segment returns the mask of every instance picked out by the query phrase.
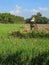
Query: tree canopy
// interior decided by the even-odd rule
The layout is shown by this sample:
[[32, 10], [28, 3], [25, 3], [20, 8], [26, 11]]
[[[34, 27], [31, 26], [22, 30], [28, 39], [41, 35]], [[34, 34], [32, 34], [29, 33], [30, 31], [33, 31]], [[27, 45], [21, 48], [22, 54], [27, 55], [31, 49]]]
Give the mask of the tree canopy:
[[26, 18], [26, 23], [30, 23], [30, 21], [34, 16], [35, 18], [35, 22], [39, 24], [45, 24], [49, 23], [49, 19], [47, 17], [43, 17], [41, 13], [39, 11], [36, 15], [32, 15], [31, 18], [27, 19]]
[[24, 17], [12, 15], [9, 13], [0, 13], [0, 23], [24, 23]]

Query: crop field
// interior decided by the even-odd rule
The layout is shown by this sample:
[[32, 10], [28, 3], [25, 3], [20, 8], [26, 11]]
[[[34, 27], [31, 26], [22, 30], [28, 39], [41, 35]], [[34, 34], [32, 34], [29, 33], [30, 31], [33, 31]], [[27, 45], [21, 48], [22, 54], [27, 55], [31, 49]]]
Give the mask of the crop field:
[[0, 65], [49, 65], [49, 38], [31, 38], [23, 39], [25, 38], [20, 39], [9, 36], [9, 32], [10, 33], [13, 31], [21, 30], [24, 28], [22, 26], [24, 25], [18, 24], [0, 24]]
[[[45, 30], [43, 31], [49, 32], [49, 24], [37, 24], [36, 23], [35, 30], [40, 31]], [[24, 30], [26, 30], [30, 31], [30, 25], [29, 24], [25, 24], [24, 26]]]

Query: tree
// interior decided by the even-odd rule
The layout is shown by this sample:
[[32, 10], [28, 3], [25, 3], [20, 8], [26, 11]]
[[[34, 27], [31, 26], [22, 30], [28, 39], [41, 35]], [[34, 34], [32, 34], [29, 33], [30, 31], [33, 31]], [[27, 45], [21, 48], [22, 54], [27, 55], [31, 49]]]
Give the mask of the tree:
[[26, 23], [30, 23], [30, 20], [32, 19], [26, 19], [26, 21], [25, 19]]
[[23, 23], [24, 21], [24, 17], [12, 15], [9, 13], [0, 13], [0, 23]]
[[48, 22], [48, 18], [44, 17], [42, 17], [42, 15], [39, 11], [37, 14], [32, 16], [32, 17], [30, 18], [35, 17], [35, 22], [39, 24], [47, 24]]
[[38, 17], [42, 17], [42, 15], [39, 11], [37, 14]]

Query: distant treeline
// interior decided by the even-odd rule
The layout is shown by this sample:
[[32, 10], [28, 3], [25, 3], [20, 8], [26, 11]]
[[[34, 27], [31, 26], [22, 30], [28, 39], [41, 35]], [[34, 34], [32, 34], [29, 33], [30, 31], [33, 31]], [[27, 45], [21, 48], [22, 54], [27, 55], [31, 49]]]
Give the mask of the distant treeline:
[[47, 17], [43, 17], [41, 13], [39, 12], [35, 15], [33, 15], [29, 18], [25, 20], [24, 17], [18, 16], [13, 15], [9, 13], [0, 13], [0, 23], [30, 23], [31, 20], [34, 16], [35, 18], [35, 22], [38, 24], [45, 24], [49, 23], [49, 19]]
[[0, 13], [0, 23], [24, 23], [24, 17], [12, 15], [9, 13]]
[[43, 17], [41, 13], [39, 11], [36, 15], [32, 15], [32, 17], [27, 19], [26, 18], [26, 23], [30, 23], [30, 22], [33, 17], [35, 17], [35, 22], [38, 24], [48, 24], [49, 23], [49, 19], [47, 17]]

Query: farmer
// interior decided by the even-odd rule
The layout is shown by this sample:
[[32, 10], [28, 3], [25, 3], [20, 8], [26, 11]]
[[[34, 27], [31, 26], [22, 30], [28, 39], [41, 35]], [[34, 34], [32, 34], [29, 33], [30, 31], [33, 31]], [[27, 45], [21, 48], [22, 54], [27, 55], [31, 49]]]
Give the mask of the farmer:
[[30, 25], [31, 31], [32, 29], [35, 25], [35, 17], [33, 17], [30, 22]]

